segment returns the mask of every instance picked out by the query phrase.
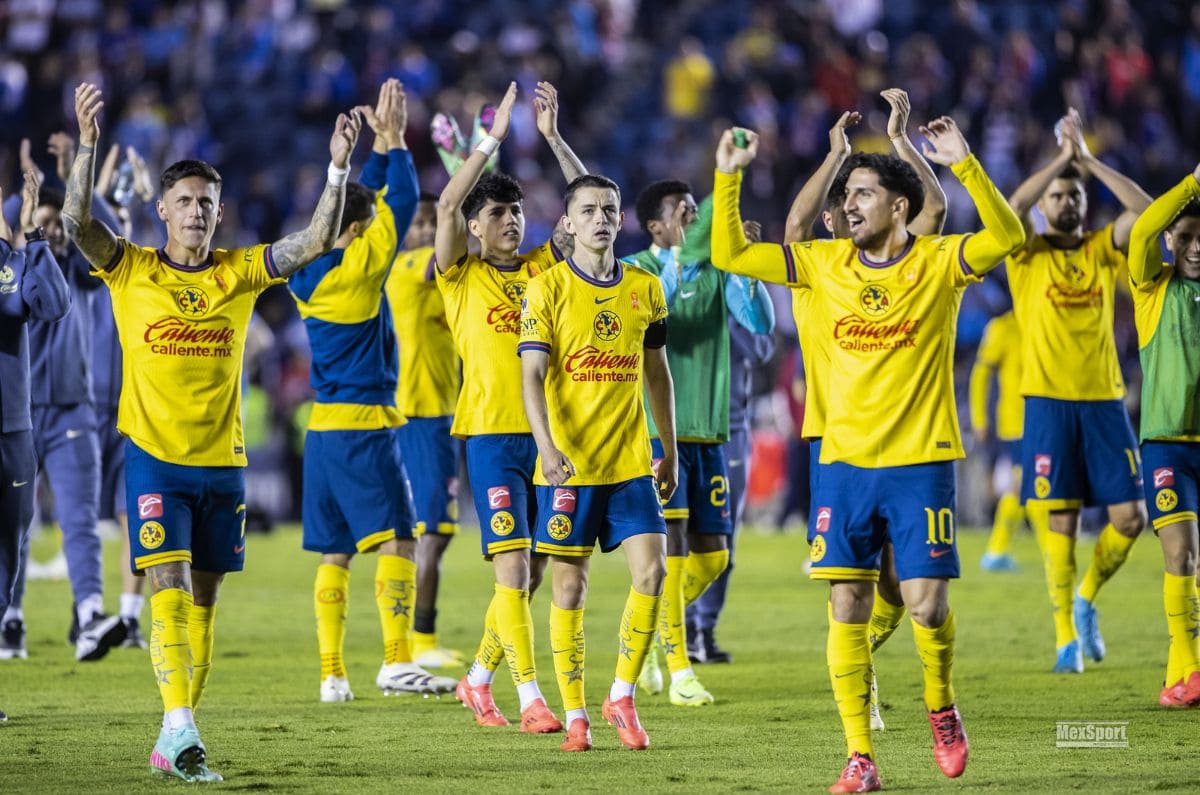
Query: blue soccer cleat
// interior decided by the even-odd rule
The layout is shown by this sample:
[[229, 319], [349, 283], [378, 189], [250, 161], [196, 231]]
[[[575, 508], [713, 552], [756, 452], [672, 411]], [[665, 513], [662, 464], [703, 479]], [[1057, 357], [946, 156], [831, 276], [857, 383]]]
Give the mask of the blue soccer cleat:
[[1083, 664], [1083, 657], [1079, 640], [1076, 638], [1058, 649], [1056, 662], [1053, 669], [1053, 673], [1082, 673], [1084, 669]]
[[1101, 661], [1106, 653], [1106, 647], [1098, 627], [1098, 616], [1097, 611], [1093, 603], [1076, 594], [1073, 606], [1073, 614], [1074, 622], [1082, 647], [1083, 654], [1097, 662]]
[[195, 727], [191, 726], [172, 730], [162, 729], [151, 755], [150, 766], [152, 772], [159, 775], [177, 777], [187, 782], [218, 782], [224, 779], [219, 773], [209, 770], [206, 765], [206, 750]]
[[1018, 569], [1017, 565], [1012, 556], [1006, 553], [1001, 554], [985, 553], [982, 557], [980, 562], [981, 570], [988, 572], [1012, 572]]

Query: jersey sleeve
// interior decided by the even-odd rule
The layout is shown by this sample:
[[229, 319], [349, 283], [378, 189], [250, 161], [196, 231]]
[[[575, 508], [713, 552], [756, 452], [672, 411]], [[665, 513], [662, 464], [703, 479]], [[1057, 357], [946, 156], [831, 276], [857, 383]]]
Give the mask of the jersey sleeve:
[[525, 296], [522, 301], [520, 334], [517, 349], [518, 355], [526, 351], [550, 352], [552, 348], [553, 322], [549, 279], [543, 275], [532, 279], [528, 284]]
[[1132, 227], [1128, 259], [1130, 276], [1135, 285], [1156, 280], [1162, 272], [1163, 267], [1159, 237], [1190, 202], [1200, 197], [1200, 183], [1190, 174], [1170, 190], [1154, 200], [1138, 218]]
[[1024, 225], [989, 177], [973, 154], [950, 168], [972, 198], [984, 228], [978, 233], [964, 240], [961, 255], [962, 268], [977, 274], [984, 274], [998, 265], [1008, 256], [1022, 247], [1026, 239]]
[[272, 258], [270, 245], [262, 244], [251, 247], [234, 249], [230, 253], [229, 261], [231, 266], [245, 282], [253, 293], [261, 292], [271, 285], [286, 283], [286, 278], [280, 275]]
[[996, 323], [993, 319], [985, 328], [969, 378], [969, 403], [972, 428], [977, 430], [989, 428], [987, 406], [991, 375], [998, 366], [1002, 353], [1002, 344]]
[[668, 310], [664, 292], [661, 284], [658, 279], [651, 278], [648, 282], [649, 284], [649, 296], [651, 316], [649, 322], [653, 323], [666, 319], [668, 314]]
[[1115, 246], [1114, 240], [1115, 228], [1115, 223], [1110, 223], [1101, 229], [1094, 232], [1092, 236], [1098, 255], [1098, 259], [1101, 265], [1116, 268], [1127, 263], [1127, 256]]
[[772, 283], [793, 286], [809, 286], [809, 270], [806, 266], [813, 243], [783, 245], [764, 243], [750, 244], [745, 238], [739, 209], [741, 174], [728, 174], [717, 171], [714, 178], [712, 239], [712, 262], [719, 269]]
[[146, 250], [133, 244], [123, 237], [117, 237], [117, 249], [111, 261], [103, 267], [92, 270], [91, 275], [101, 280], [113, 291], [119, 291], [128, 281], [132, 273], [144, 265], [145, 257], [150, 256]]
[[941, 236], [934, 239], [933, 244], [937, 260], [942, 265], [950, 283], [957, 288], [982, 281], [982, 277], [969, 263], [967, 259], [967, 252], [970, 240], [976, 236], [971, 234]]

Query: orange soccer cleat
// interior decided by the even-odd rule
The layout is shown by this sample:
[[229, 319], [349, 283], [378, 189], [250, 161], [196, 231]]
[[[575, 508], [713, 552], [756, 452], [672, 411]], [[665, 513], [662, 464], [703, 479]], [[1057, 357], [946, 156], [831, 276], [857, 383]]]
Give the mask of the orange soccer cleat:
[[527, 733], [553, 733], [562, 731], [563, 725], [548, 708], [544, 700], [540, 698], [530, 703], [522, 712], [520, 723], [520, 731]]
[[968, 740], [962, 725], [961, 717], [956, 707], [952, 705], [943, 710], [927, 713], [934, 736], [934, 757], [944, 775], [953, 778], [960, 776], [964, 771], [968, 760], [969, 752]]
[[570, 723], [567, 730], [566, 737], [560, 746], [561, 751], [574, 752], [589, 751], [592, 747], [592, 740], [589, 721], [581, 718], [577, 718]]
[[473, 712], [476, 722], [480, 726], [506, 726], [510, 723], [499, 710], [494, 701], [489, 684], [471, 686], [465, 675], [459, 682], [455, 691], [456, 699]]
[[606, 697], [602, 707], [602, 717], [617, 729], [620, 741], [628, 748], [634, 750], [644, 750], [649, 747], [650, 742], [647, 734], [640, 723], [632, 696], [626, 696], [614, 701]]
[[878, 791], [882, 789], [876, 765], [869, 756], [865, 756], [855, 752], [848, 760], [840, 779], [827, 789], [831, 793], [856, 793]]
[[1172, 685], [1164, 687], [1160, 694], [1159, 705], [1166, 707], [1195, 707], [1200, 706], [1200, 672], [1194, 672], [1185, 680], [1181, 680]]

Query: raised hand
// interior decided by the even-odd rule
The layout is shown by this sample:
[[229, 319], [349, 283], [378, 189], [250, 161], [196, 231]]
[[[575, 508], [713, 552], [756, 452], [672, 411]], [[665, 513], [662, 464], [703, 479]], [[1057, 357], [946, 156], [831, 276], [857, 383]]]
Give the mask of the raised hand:
[[512, 111], [517, 98], [517, 82], [511, 82], [504, 96], [496, 110], [492, 126], [489, 135], [503, 142], [508, 136], [511, 123]]
[[95, 190], [102, 196], [109, 196], [117, 171], [120, 154], [120, 146], [115, 143], [110, 146], [96, 179]]
[[44, 173], [36, 164], [32, 158], [31, 149], [31, 141], [27, 138], [22, 138], [19, 147], [19, 166], [22, 174], [31, 170], [37, 173], [40, 180], [44, 178]]
[[1071, 108], [1055, 128], [1061, 139], [1060, 145], [1070, 147], [1074, 158], [1084, 164], [1093, 156], [1088, 148], [1084, 137], [1082, 119], [1076, 108]]
[[80, 146], [94, 147], [98, 140], [100, 130], [98, 120], [98, 116], [104, 105], [102, 93], [98, 87], [90, 83], [81, 83], [75, 90], [75, 110], [80, 129]]
[[47, 151], [56, 158], [56, 173], [64, 182], [67, 180], [75, 154], [75, 142], [72, 136], [61, 130], [50, 135], [47, 144]]
[[31, 232], [37, 228], [34, 219], [39, 199], [39, 192], [42, 181], [42, 175], [36, 169], [28, 169], [24, 171], [24, 180], [22, 188], [22, 200], [19, 218], [22, 231], [26, 233]]
[[855, 111], [847, 111], [841, 115], [829, 132], [830, 153], [847, 157], [851, 152], [851, 147], [847, 133], [847, 129], [858, 124], [862, 118], [861, 114]]
[[969, 146], [954, 120], [948, 116], [943, 116], [929, 122], [918, 129], [927, 140], [922, 145], [922, 152], [927, 159], [939, 165], [950, 166], [965, 160], [970, 154]]
[[556, 89], [550, 82], [542, 81], [538, 83], [533, 101], [533, 105], [535, 110], [537, 127], [542, 136], [548, 140], [553, 140], [559, 137], [557, 125], [558, 113], [558, 98]]
[[888, 103], [891, 109], [887, 125], [887, 132], [889, 139], [907, 135], [907, 129], [911, 108], [910, 102], [907, 92], [898, 88], [889, 88], [879, 93]]
[[346, 168], [356, 143], [363, 121], [363, 114], [357, 109], [352, 109], [349, 114], [339, 114], [335, 125], [335, 129], [330, 141], [330, 152], [333, 165], [338, 168]]
[[127, 146], [126, 151], [126, 157], [131, 166], [133, 174], [133, 185], [136, 195], [145, 202], [149, 202], [154, 198], [155, 190], [149, 170], [144, 160], [133, 146]]
[[402, 84], [397, 79], [389, 79], [381, 86], [377, 105], [373, 108], [364, 105], [357, 108], [374, 134], [384, 145], [385, 149], [402, 147], [404, 143], [404, 132], [407, 122], [407, 111], [406, 96]]
[[762, 241], [762, 226], [759, 222], [752, 220], [744, 220], [742, 225], [744, 234], [748, 243], [758, 243]]
[[[759, 140], [757, 133], [743, 128], [732, 128], [726, 130], [722, 135], [718, 145], [716, 157], [717, 169], [724, 173], [735, 173], [749, 165], [754, 159], [757, 153]], [[739, 130], [745, 136], [746, 144], [744, 148], [736, 146], [734, 135], [735, 130]]]

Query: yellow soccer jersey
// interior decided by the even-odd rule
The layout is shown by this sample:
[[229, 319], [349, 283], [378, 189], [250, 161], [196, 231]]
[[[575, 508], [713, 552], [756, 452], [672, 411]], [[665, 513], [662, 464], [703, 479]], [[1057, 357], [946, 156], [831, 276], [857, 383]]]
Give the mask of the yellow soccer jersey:
[[1023, 432], [1024, 401], [1020, 391], [1021, 370], [1021, 341], [1020, 328], [1011, 310], [991, 320], [985, 328], [970, 378], [969, 394], [972, 426], [983, 430], [990, 427], [987, 408], [991, 375], [995, 371], [997, 380], [997, 393], [995, 433], [998, 439], [1008, 441], [1021, 439]]
[[192, 268], [169, 262], [164, 250], [136, 246], [120, 238], [120, 252], [110, 267], [94, 273], [108, 285], [123, 353], [123, 383], [118, 412], [118, 429], [147, 453], [169, 463], [193, 466], [246, 466], [241, 413], [241, 375], [246, 334], [256, 297], [269, 285], [284, 282], [275, 269], [268, 246], [212, 251], [207, 263]]
[[817, 439], [823, 437], [825, 430], [825, 409], [823, 385], [828, 367], [829, 354], [825, 347], [825, 340], [820, 331], [822, 326], [814, 317], [814, 303], [812, 299], [812, 290], [806, 287], [798, 287], [792, 290], [792, 309], [800, 342], [806, 388], [805, 393], [804, 413], [801, 435], [807, 439]]
[[[521, 350], [541, 350], [550, 354], [545, 388], [550, 427], [554, 441], [577, 469], [568, 485], [596, 485], [615, 484], [652, 474], [650, 441], [643, 401], [644, 336], [647, 328], [668, 315], [659, 278], [639, 268], [617, 263], [613, 279], [603, 284], [582, 273], [569, 261], [532, 280], [521, 319]], [[536, 484], [547, 485], [538, 462], [533, 480]]]
[[1009, 256], [1007, 269], [1015, 315], [1023, 337], [1021, 395], [1088, 402], [1123, 398], [1125, 389], [1117, 355], [1114, 334], [1114, 287], [1126, 258], [1113, 244], [1113, 229], [1111, 225], [1086, 234], [1080, 248], [1058, 249], [1041, 234], [1030, 239], [1024, 248]]
[[529, 281], [539, 273], [552, 267], [557, 261], [555, 246], [548, 243], [521, 257], [519, 263], [508, 267], [494, 266], [473, 255], [468, 255], [435, 276], [444, 301], [447, 320], [463, 365], [462, 386], [454, 413], [452, 434], [464, 438], [481, 434], [531, 433], [521, 397], [521, 368], [517, 353], [520, 329], [520, 309]]
[[396, 398], [397, 406], [406, 417], [435, 417], [453, 415], [460, 384], [459, 361], [446, 316], [445, 304], [436, 282], [432, 246], [398, 253], [386, 283], [386, 292], [399, 345], [400, 374]]

